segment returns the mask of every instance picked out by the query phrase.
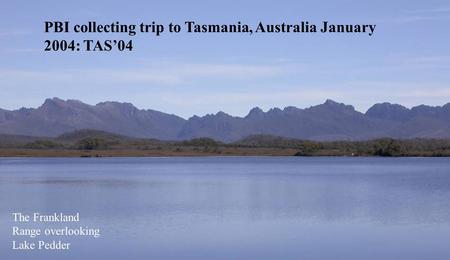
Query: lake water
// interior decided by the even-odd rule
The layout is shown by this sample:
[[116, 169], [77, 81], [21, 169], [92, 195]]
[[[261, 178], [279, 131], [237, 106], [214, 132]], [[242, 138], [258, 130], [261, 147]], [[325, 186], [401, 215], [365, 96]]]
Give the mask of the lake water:
[[[327, 158], [275, 157], [212, 157], [208, 158], [118, 158], [0, 159], [0, 259], [197, 259], [408, 259], [450, 259], [450, 158]], [[12, 236], [12, 229], [15, 225], [26, 227], [52, 228], [71, 227], [100, 228], [100, 238], [56, 236], [35, 238]], [[52, 214], [59, 211], [66, 214], [80, 213], [80, 223], [28, 224], [13, 223], [12, 212]], [[69, 251], [56, 251], [40, 250], [24, 251], [12, 250], [12, 240], [63, 240], [71, 243]]]

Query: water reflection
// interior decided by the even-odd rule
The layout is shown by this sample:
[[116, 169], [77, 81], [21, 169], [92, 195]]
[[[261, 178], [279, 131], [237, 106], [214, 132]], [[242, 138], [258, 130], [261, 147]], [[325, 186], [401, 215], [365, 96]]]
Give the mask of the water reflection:
[[[287, 260], [309, 255], [311, 259], [323, 259], [327, 254], [312, 249], [321, 247], [342, 256], [354, 256], [341, 251], [350, 247], [345, 242], [357, 243], [362, 249], [354, 254], [365, 259], [370, 259], [369, 249], [374, 249], [373, 243], [387, 243], [393, 239], [418, 238], [433, 234], [436, 241], [424, 247], [417, 246], [414, 239], [409, 242], [399, 242], [397, 247], [384, 249], [386, 260], [392, 252], [405, 257], [411, 248], [419, 255], [432, 247], [442, 259], [450, 255], [441, 250], [440, 239], [449, 239], [450, 210], [450, 160], [445, 158], [393, 159], [371, 158], [158, 158], [36, 159], [0, 160], [0, 193], [9, 195], [0, 197], [1, 226], [9, 226], [10, 211], [70, 212], [79, 211], [88, 224], [101, 226], [105, 234], [98, 246], [108, 246], [108, 250], [98, 252], [103, 256], [112, 250], [120, 256], [120, 248], [111, 249], [110, 246], [126, 238], [137, 242], [126, 246], [147, 256], [152, 252], [159, 257], [181, 259], [179, 254], [195, 259], [199, 250], [206, 250], [210, 256], [220, 252], [224, 257], [274, 259], [283, 256]], [[300, 249], [294, 241], [301, 241], [312, 250]], [[76, 250], [65, 256], [69, 259], [82, 254]], [[320, 241], [319, 234], [328, 236]], [[340, 248], [333, 243], [343, 243]], [[358, 243], [352, 237], [360, 237]]]

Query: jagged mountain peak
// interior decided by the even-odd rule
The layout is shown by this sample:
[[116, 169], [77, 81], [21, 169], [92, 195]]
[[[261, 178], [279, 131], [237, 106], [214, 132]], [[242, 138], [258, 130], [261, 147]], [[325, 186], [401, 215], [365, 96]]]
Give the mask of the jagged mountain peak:
[[215, 116], [222, 117], [230, 117], [230, 115], [222, 111], [220, 111], [216, 113]]
[[199, 137], [208, 137], [227, 142], [235, 141], [249, 135], [273, 135], [292, 138], [319, 140], [354, 140], [381, 137], [410, 138], [423, 137], [438, 138], [450, 138], [450, 103], [436, 107], [422, 105], [409, 109], [398, 104], [384, 103], [375, 104], [364, 114], [357, 111], [351, 106], [328, 99], [322, 104], [303, 109], [291, 106], [286, 107], [282, 110], [276, 107], [265, 112], [258, 107], [253, 107], [245, 117], [238, 117], [232, 116], [222, 111], [200, 117], [194, 116], [186, 120], [177, 116], [149, 109], [139, 109], [130, 103], [109, 101], [91, 105], [73, 99], [65, 100], [58, 98], [49, 98], [38, 109], [0, 110], [0, 133], [7, 134], [16, 134], [36, 136], [57, 136], [63, 133], [86, 128], [107, 131], [113, 133], [134, 137], [143, 137], [161, 139], [189, 139]]
[[331, 99], [326, 99], [326, 101], [322, 104], [324, 105], [328, 105], [333, 106], [342, 104], [343, 103], [339, 103]]
[[0, 133], [31, 135], [32, 136], [46, 136], [53, 137], [67, 132], [86, 128], [106, 131], [114, 133], [136, 137], [146, 137], [162, 139], [174, 139], [177, 135], [183, 125], [185, 120], [177, 116], [171, 115], [156, 111], [146, 110], [138, 110], [135, 106], [130, 103], [112, 102], [101, 102], [94, 106], [86, 104], [78, 100], [69, 99], [65, 100], [58, 98], [48, 98], [42, 105], [35, 109], [8, 111], [8, 115], [0, 117]]
[[407, 111], [411, 110], [399, 104], [397, 104], [386, 102], [382, 102], [384, 103], [378, 103], [373, 105], [366, 113], [367, 113], [372, 110], [373, 111], [379, 110], [388, 111]]
[[101, 106], [118, 107], [135, 108], [137, 109], [132, 103], [126, 102], [108, 101], [104, 101], [106, 102], [101, 102], [96, 104], [96, 106], [103, 107]]
[[294, 106], [288, 106], [284, 108], [283, 111], [286, 112], [297, 112], [301, 110], [301, 109], [298, 108]]
[[283, 112], [280, 108], [276, 107], [272, 108], [267, 111], [267, 114], [281, 114]]
[[253, 107], [249, 112], [249, 114], [256, 113], [264, 113], [264, 112], [260, 107], [256, 106], [257, 107]]
[[380, 119], [397, 120], [403, 121], [408, 119], [411, 115], [411, 110], [403, 106], [398, 104], [393, 104], [388, 102], [384, 102], [382, 103], [378, 103], [369, 108], [365, 113], [368, 117]]
[[78, 100], [74, 99], [72, 99], [64, 100], [57, 97], [53, 97], [55, 98], [49, 98], [44, 101], [44, 103], [37, 109], [51, 109], [74, 108], [82, 106], [83, 107], [85, 107], [90, 106]]
[[251, 109], [245, 118], [259, 118], [263, 116], [264, 116], [264, 111], [262, 109], [258, 107], [255, 107]]
[[351, 113], [357, 112], [353, 106], [351, 105], [347, 105], [343, 103], [340, 103], [330, 99], [328, 99], [322, 104], [312, 106], [306, 109], [307, 110], [320, 111], [328, 111], [334, 113], [338, 113], [342, 112]]
[[64, 105], [66, 102], [63, 100], [59, 98], [55, 97], [53, 98], [47, 98], [41, 106], [41, 107], [58, 106]]

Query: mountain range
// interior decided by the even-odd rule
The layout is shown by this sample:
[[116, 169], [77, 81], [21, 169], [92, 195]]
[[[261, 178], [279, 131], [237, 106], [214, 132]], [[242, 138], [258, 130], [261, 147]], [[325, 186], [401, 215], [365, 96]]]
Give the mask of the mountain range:
[[441, 138], [450, 139], [450, 102], [442, 106], [432, 106], [420, 105], [410, 109], [398, 104], [383, 103], [375, 104], [364, 113], [355, 110], [353, 106], [328, 100], [322, 104], [303, 109], [291, 106], [283, 109], [273, 108], [265, 112], [256, 106], [244, 117], [235, 117], [222, 112], [201, 116], [193, 116], [187, 120], [175, 115], [149, 109], [145, 110], [139, 109], [129, 103], [111, 102], [104, 102], [93, 105], [86, 104], [77, 100], [64, 100], [57, 98], [47, 99], [39, 108], [23, 108], [16, 110], [8, 110], [0, 109], [0, 134], [6, 134], [55, 137], [67, 132], [82, 129], [97, 129], [132, 137], [153, 138], [163, 140], [184, 140], [201, 137], [208, 137], [225, 142], [232, 142], [248, 136], [261, 134], [292, 138], [324, 141], [329, 140], [364, 140], [382, 137], [403, 138]]

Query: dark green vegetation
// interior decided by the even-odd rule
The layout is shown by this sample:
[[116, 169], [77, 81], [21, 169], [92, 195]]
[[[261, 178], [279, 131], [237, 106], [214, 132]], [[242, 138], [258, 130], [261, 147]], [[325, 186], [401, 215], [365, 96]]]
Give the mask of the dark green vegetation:
[[333, 141], [321, 142], [277, 137], [266, 135], [258, 135], [250, 136], [233, 143], [223, 143], [210, 138], [198, 138], [185, 141], [164, 141], [153, 139], [147, 139], [133, 138], [96, 130], [79, 130], [53, 138], [4, 135], [0, 135], [0, 156], [150, 156], [229, 155], [271, 155], [322, 156], [450, 156], [450, 140], [430, 139], [394, 139], [386, 138], [363, 141]]
[[450, 140], [428, 139], [398, 139], [384, 138], [365, 141], [341, 141], [319, 142], [311, 141], [259, 135], [260, 136], [252, 136], [245, 138], [234, 144], [243, 147], [260, 147], [283, 148], [290, 148], [298, 150], [295, 156], [450, 156]]

